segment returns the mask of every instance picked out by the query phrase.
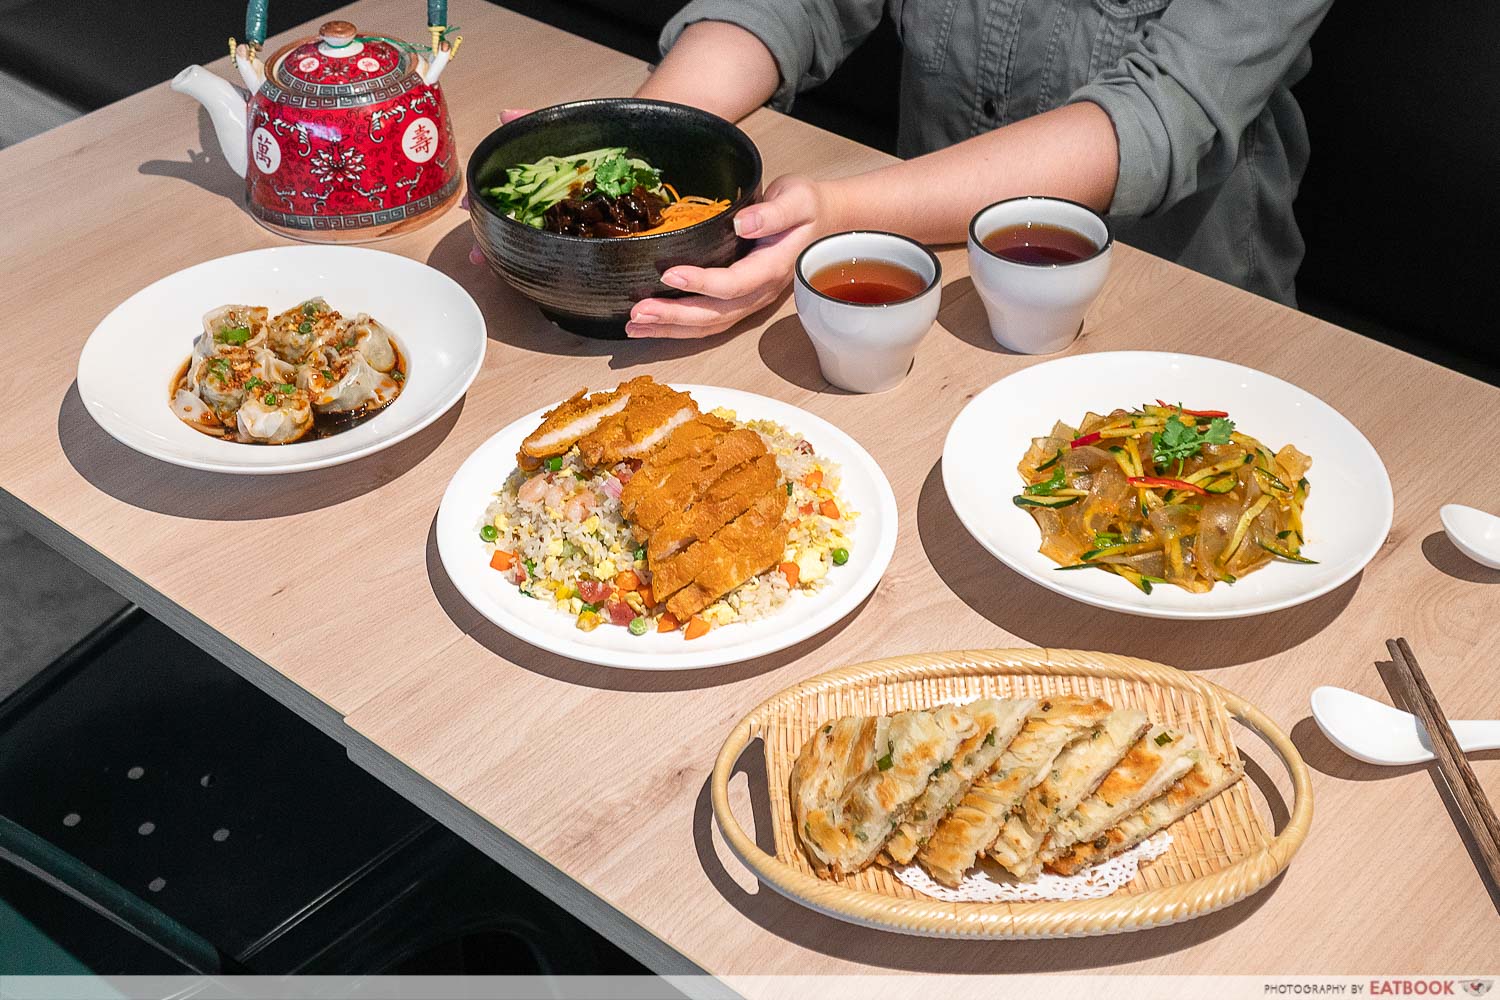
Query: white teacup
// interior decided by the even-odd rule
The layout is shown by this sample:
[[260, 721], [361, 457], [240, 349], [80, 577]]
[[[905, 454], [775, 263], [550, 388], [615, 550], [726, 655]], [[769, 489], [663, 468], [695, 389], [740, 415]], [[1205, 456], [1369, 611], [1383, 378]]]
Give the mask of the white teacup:
[[[921, 244], [905, 236], [877, 231], [855, 231], [829, 235], [809, 245], [796, 261], [794, 294], [799, 317], [814, 346], [824, 378], [837, 387], [859, 393], [884, 392], [900, 384], [912, 366], [916, 348], [935, 322], [940, 302], [941, 267], [936, 257]], [[926, 284], [912, 297], [889, 303], [858, 303], [835, 298], [812, 287], [809, 279], [823, 268], [852, 260], [880, 260], [913, 270]]]
[[[1113, 237], [1104, 218], [1085, 206], [1058, 198], [1027, 196], [1000, 201], [976, 213], [969, 227], [968, 255], [971, 277], [985, 307], [994, 339], [1004, 348], [1023, 354], [1045, 354], [1063, 350], [1078, 336], [1085, 311], [1100, 290], [1108, 274], [1112, 253]], [[1066, 263], [1024, 263], [1004, 258], [984, 247], [981, 240], [1001, 228], [1027, 223], [1063, 227], [1084, 235], [1099, 249], [1089, 257]]]

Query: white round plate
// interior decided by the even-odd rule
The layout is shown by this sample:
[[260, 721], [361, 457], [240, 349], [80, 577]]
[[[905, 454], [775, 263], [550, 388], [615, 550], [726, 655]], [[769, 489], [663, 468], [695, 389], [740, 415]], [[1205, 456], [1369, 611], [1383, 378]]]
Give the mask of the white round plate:
[[[351, 461], [397, 443], [431, 424], [463, 396], [480, 369], [487, 344], [485, 323], [476, 302], [453, 279], [419, 261], [371, 249], [334, 246], [289, 246], [252, 251], [219, 258], [181, 270], [137, 292], [107, 315], [90, 336], [79, 359], [77, 386], [88, 412], [107, 433], [130, 448], [168, 463], [208, 471], [238, 474], [276, 474], [316, 469]], [[347, 431], [322, 439], [275, 446], [236, 443], [203, 435], [179, 420], [170, 406], [170, 382], [191, 352], [193, 339], [202, 331], [202, 314], [222, 304], [237, 303], [266, 306], [272, 315], [318, 294], [346, 316], [368, 312], [394, 332], [409, 369], [403, 393], [381, 412]]]
[[708, 386], [678, 385], [677, 389], [690, 392], [703, 411], [726, 406], [741, 418], [773, 420], [812, 443], [818, 453], [840, 464], [843, 478], [840, 492], [857, 512], [848, 565], [831, 570], [827, 584], [815, 594], [796, 593], [775, 613], [757, 621], [721, 626], [690, 642], [679, 632], [633, 636], [623, 627], [603, 625], [587, 633], [576, 628], [572, 616], [527, 597], [488, 564], [488, 552], [477, 534], [487, 507], [515, 465], [515, 456], [523, 439], [539, 425], [548, 405], [510, 424], [479, 446], [452, 477], [441, 503], [436, 528], [439, 556], [448, 575], [464, 598], [499, 628], [541, 649], [577, 660], [613, 667], [646, 670], [685, 670], [745, 661], [790, 647], [836, 624], [874, 590], [893, 556], [897, 534], [897, 512], [891, 487], [875, 460], [855, 441], [831, 423], [784, 402], [742, 391]]
[[[1224, 619], [1259, 615], [1297, 605], [1332, 591], [1356, 575], [1380, 549], [1392, 525], [1393, 501], [1388, 473], [1374, 448], [1353, 424], [1322, 400], [1288, 382], [1240, 365], [1191, 355], [1153, 352], [1110, 352], [1080, 355], [1044, 362], [1008, 376], [977, 395], [956, 418], [945, 441], [942, 466], [946, 493], [959, 519], [982, 546], [1007, 566], [1041, 586], [1089, 605], [1148, 617], [1178, 619]], [[1239, 429], [1275, 449], [1290, 442], [1312, 458], [1303, 552], [1318, 565], [1274, 561], [1232, 585], [1218, 584], [1207, 594], [1193, 594], [1174, 586], [1158, 584], [1148, 596], [1112, 573], [1058, 572], [1054, 562], [1039, 553], [1040, 533], [1032, 517], [1011, 502], [1023, 485], [1016, 467], [1034, 437], [1045, 435], [1058, 419], [1075, 426], [1087, 411], [1104, 414], [1159, 399], [1193, 408], [1227, 410]]]

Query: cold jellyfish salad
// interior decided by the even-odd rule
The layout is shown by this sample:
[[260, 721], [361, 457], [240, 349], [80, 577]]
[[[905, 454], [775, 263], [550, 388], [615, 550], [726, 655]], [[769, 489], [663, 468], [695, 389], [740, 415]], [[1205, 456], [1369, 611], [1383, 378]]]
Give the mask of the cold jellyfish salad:
[[1149, 595], [1154, 584], [1169, 583], [1195, 593], [1209, 592], [1217, 583], [1231, 584], [1277, 559], [1305, 564], [1303, 514], [1311, 486], [1306, 476], [1313, 460], [1289, 443], [1275, 451], [1238, 429], [1226, 411], [1189, 409], [1159, 401], [1131, 410], [1118, 409], [1105, 416], [1088, 412], [1077, 429], [1059, 421], [1048, 435], [1034, 439], [1017, 468], [1026, 484], [1012, 502], [1031, 513], [1042, 533], [1041, 552], [1065, 570], [1095, 568], [1118, 575]]

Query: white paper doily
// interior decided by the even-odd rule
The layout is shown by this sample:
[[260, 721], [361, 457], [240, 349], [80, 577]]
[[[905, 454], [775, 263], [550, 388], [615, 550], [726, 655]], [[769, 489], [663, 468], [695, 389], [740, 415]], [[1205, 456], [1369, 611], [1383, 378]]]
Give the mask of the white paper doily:
[[1131, 849], [1071, 876], [1062, 876], [1044, 871], [1033, 882], [1022, 882], [1014, 879], [997, 866], [990, 864], [972, 870], [957, 888], [950, 888], [937, 882], [920, 866], [913, 864], [894, 869], [894, 874], [905, 884], [931, 897], [948, 902], [979, 902], [1069, 900], [1099, 898], [1108, 896], [1134, 879], [1141, 863], [1157, 858], [1166, 852], [1173, 842], [1170, 833], [1163, 831]]

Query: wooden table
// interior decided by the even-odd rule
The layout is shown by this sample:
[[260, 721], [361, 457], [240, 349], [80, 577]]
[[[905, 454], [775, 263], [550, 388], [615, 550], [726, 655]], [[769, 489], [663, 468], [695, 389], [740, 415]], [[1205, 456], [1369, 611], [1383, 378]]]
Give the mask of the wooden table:
[[[1452, 718], [1500, 715], [1499, 576], [1467, 563], [1441, 535], [1436, 508], [1447, 500], [1492, 505], [1500, 475], [1482, 456], [1500, 391], [1126, 247], [1073, 352], [1139, 348], [1197, 352], [1253, 366], [1305, 386], [1347, 414], [1377, 446], [1395, 483], [1396, 524], [1367, 571], [1336, 592], [1297, 609], [1226, 624], [1166, 623], [1096, 611], [1033, 586], [986, 556], [966, 535], [944, 497], [938, 459], [947, 425], [978, 390], [1032, 362], [994, 348], [959, 248], [944, 250], [944, 307], [905, 385], [883, 396], [850, 396], [828, 390], [788, 300], [734, 336], [696, 342], [604, 344], [560, 334], [489, 272], [469, 265], [467, 220], [459, 210], [382, 248], [427, 261], [463, 282], [483, 308], [492, 337], [484, 369], [462, 405], [414, 440], [340, 470], [252, 480], [192, 472], [148, 460], [116, 444], [87, 417], [73, 383], [77, 354], [94, 325], [117, 303], [149, 282], [206, 258], [279, 243], [240, 209], [241, 183], [223, 163], [203, 115], [163, 84], [0, 154], [0, 185], [13, 199], [0, 240], [5, 365], [0, 370], [0, 497], [33, 531], [345, 744], [353, 758], [659, 971], [726, 974], [896, 971], [993, 972], [1121, 970], [1156, 973], [1482, 972], [1500, 951], [1500, 918], [1427, 768], [1373, 769], [1334, 751], [1307, 716], [1310, 689], [1332, 683], [1388, 699], [1377, 666], [1387, 636], [1408, 635]], [[1287, 874], [1257, 897], [1201, 920], [1157, 931], [1077, 941], [994, 944], [925, 941], [838, 924], [756, 887], [713, 830], [706, 784], [712, 759], [732, 723], [776, 689], [834, 665], [909, 651], [1014, 645], [1095, 648], [1140, 655], [1196, 670], [1252, 699], [1290, 731], [1316, 774], [1314, 831]], [[520, 643], [479, 618], [447, 581], [434, 551], [433, 520], [444, 485], [467, 454], [503, 424], [584, 384], [601, 387], [646, 370], [663, 380], [711, 382], [776, 396], [840, 424], [872, 452], [892, 481], [902, 519], [897, 555], [874, 597], [826, 634], [764, 661], [691, 673], [633, 673], [573, 663]], [[453, 16], [470, 40], [444, 81], [464, 153], [492, 128], [496, 110], [633, 90], [647, 70], [640, 62], [485, 4], [463, 3]], [[887, 156], [763, 109], [744, 124], [764, 153], [767, 178], [793, 170], [828, 177], [885, 163]], [[232, 578], [207, 570], [201, 555], [257, 546], [294, 538], [305, 553], [343, 569], [341, 591], [275, 560]], [[415, 4], [368, 0], [347, 11], [360, 26], [420, 38]], [[1475, 761], [1481, 779], [1500, 795], [1500, 761], [1492, 754]]]

